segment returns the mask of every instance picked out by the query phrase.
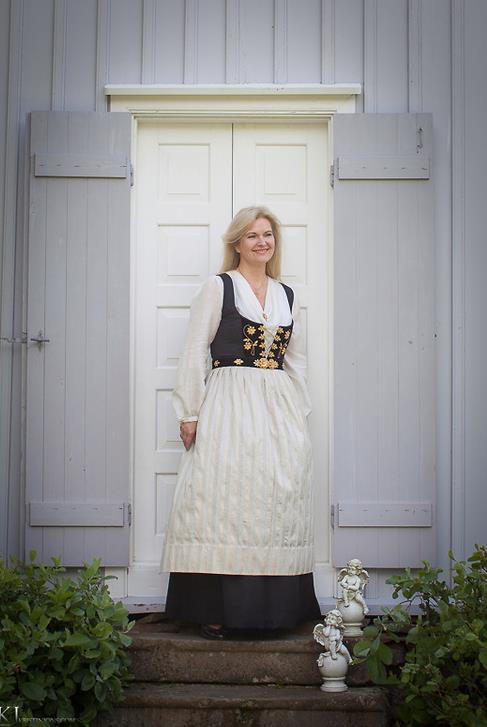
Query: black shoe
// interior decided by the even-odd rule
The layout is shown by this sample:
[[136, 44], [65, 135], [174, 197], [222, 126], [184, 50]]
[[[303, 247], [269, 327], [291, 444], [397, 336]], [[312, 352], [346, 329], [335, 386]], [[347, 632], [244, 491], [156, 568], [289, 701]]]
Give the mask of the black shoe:
[[220, 640], [227, 638], [229, 632], [223, 627], [216, 628], [207, 624], [202, 624], [200, 630], [201, 635], [205, 638], [209, 639], [213, 639]]

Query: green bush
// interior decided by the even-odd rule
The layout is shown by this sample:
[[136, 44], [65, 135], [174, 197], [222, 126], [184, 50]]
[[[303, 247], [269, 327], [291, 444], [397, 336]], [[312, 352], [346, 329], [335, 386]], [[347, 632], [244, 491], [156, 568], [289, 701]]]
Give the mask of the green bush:
[[[398, 685], [401, 698], [397, 714], [400, 723], [411, 725], [447, 725], [451, 727], [485, 727], [487, 723], [487, 552], [485, 547], [476, 544], [473, 554], [465, 561], [457, 561], [449, 550], [453, 571], [453, 584], [450, 588], [439, 576], [442, 570], [432, 568], [428, 561], [423, 561], [424, 567], [413, 573], [408, 567], [403, 574], [390, 577], [386, 582], [394, 586], [393, 599], [401, 593], [405, 600], [393, 608], [383, 609], [385, 615], [376, 618], [364, 630], [364, 637], [354, 645], [354, 653], [357, 662], [366, 661], [370, 677], [377, 683]], [[406, 641], [405, 663], [401, 666], [392, 666], [392, 651], [387, 641]], [[410, 613], [412, 603], [418, 604], [420, 613], [415, 624]]]
[[61, 559], [52, 557], [52, 567], [34, 563], [37, 551], [30, 551], [30, 564], [24, 564], [16, 558], [12, 559], [13, 567], [9, 568], [0, 559], [0, 705], [6, 717], [14, 718], [14, 705], [19, 707], [18, 713], [24, 724], [26, 717], [55, 718], [67, 724], [89, 725], [100, 711], [104, 711], [123, 698], [122, 689], [131, 678], [129, 667], [130, 660], [126, 648], [133, 640], [126, 634], [136, 622], [128, 620], [128, 612], [121, 602], [114, 603], [104, 580], [116, 576], [104, 576], [99, 572], [100, 560], [96, 559], [79, 570], [75, 579], [64, 575], [66, 569], [60, 565]]

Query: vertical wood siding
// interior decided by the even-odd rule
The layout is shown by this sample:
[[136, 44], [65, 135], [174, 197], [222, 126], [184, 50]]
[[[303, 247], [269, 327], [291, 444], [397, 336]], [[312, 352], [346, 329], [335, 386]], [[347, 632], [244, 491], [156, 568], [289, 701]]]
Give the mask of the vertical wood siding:
[[[438, 480], [441, 523], [439, 549], [446, 567], [445, 551], [451, 542], [449, 520], [453, 520], [453, 544], [462, 556], [484, 533], [481, 509], [486, 470], [485, 419], [487, 396], [484, 375], [487, 352], [482, 316], [487, 306], [487, 292], [483, 280], [485, 268], [485, 206], [482, 200], [486, 162], [481, 133], [487, 122], [487, 98], [481, 92], [487, 59], [483, 34], [487, 21], [484, 0], [252, 0], [25, 0], [5, 0], [0, 5], [0, 138], [5, 141], [0, 152], [0, 222], [2, 226], [1, 335], [22, 334], [22, 284], [25, 276], [25, 117], [33, 109], [104, 110], [103, 84], [150, 82], [172, 83], [327, 82], [361, 82], [365, 86], [358, 110], [373, 112], [432, 111], [434, 118], [433, 170], [435, 182], [438, 360]], [[2, 343], [0, 374], [0, 446], [1, 504], [9, 503], [14, 514], [21, 498], [21, 346]], [[18, 529], [12, 527], [9, 551], [19, 552]], [[6, 530], [3, 526], [1, 549], [6, 550]]]
[[[13, 275], [15, 260], [15, 222], [16, 166], [18, 143], [17, 129], [18, 125], [20, 52], [9, 41], [9, 36], [17, 37], [20, 31], [22, 7], [20, 3], [12, 11], [7, 3], [1, 3], [0, 8], [0, 119], [1, 138], [6, 142], [0, 146], [0, 261], [0, 335], [9, 336], [13, 335], [14, 299]], [[13, 431], [12, 446], [18, 445], [20, 431], [18, 414], [13, 425], [10, 419], [11, 405], [19, 412], [20, 397], [15, 398], [12, 383], [14, 352], [9, 345], [0, 342], [0, 546], [0, 553], [5, 554], [12, 548], [12, 552], [18, 552], [18, 543], [14, 536], [10, 542], [11, 531], [10, 522], [18, 523], [19, 507], [10, 507], [14, 494], [20, 491], [20, 474], [18, 468], [18, 460], [12, 464], [14, 479], [10, 481], [9, 454], [11, 426]], [[15, 363], [18, 369], [20, 360], [17, 356]]]
[[487, 212], [485, 203], [487, 156], [485, 133], [487, 126], [487, 104], [484, 91], [487, 66], [485, 55], [485, 30], [487, 26], [487, 4], [482, 2], [466, 3], [454, 0], [452, 18], [453, 95], [452, 104], [452, 140], [454, 153], [452, 162], [453, 246], [453, 408], [454, 436], [453, 479], [453, 544], [457, 553], [470, 549], [474, 538], [485, 543], [487, 508], [487, 397], [486, 393], [487, 349], [486, 337], [487, 285], [487, 246], [486, 242]]

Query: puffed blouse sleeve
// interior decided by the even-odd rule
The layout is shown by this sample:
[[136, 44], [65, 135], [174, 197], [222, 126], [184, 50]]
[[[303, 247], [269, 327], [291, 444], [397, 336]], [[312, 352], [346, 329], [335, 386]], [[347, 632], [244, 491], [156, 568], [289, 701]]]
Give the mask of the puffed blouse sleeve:
[[294, 321], [292, 333], [284, 358], [283, 367], [290, 377], [295, 387], [306, 418], [312, 412], [311, 400], [307, 384], [307, 363], [302, 315], [299, 299], [294, 289], [294, 297], [292, 309], [292, 316]]
[[199, 411], [205, 397], [206, 379], [209, 367], [209, 347], [218, 329], [221, 319], [223, 296], [223, 282], [219, 276], [215, 275], [207, 279], [198, 290], [191, 302], [189, 321], [182, 353], [177, 367], [176, 384], [172, 396], [172, 402], [177, 417], [180, 422], [198, 420]]

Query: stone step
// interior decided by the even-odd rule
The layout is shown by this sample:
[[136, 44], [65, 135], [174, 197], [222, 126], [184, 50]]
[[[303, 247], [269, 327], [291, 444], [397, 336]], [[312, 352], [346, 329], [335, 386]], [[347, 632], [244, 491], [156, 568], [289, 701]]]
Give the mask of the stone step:
[[[305, 624], [276, 638], [255, 639], [239, 635], [229, 640], [215, 641], [202, 638], [197, 627], [188, 625], [176, 630], [178, 626], [162, 623], [138, 623], [130, 633], [133, 640], [130, 649], [131, 669], [136, 681], [160, 683], [210, 683], [241, 685], [266, 684], [314, 686], [321, 685], [321, 677], [316, 662], [322, 647], [313, 640], [312, 633], [314, 622]], [[368, 677], [366, 665], [351, 665], [347, 677], [347, 685], [352, 686], [364, 686], [372, 683]], [[397, 664], [402, 658], [401, 649], [394, 648], [394, 660]], [[348, 638], [344, 641], [352, 654], [354, 639]]]
[[387, 698], [382, 690], [376, 687], [351, 688], [341, 693], [324, 693], [317, 687], [262, 685], [174, 684], [137, 683], [129, 686], [125, 692], [126, 699], [108, 715], [98, 717], [93, 727], [240, 727], [357, 727], [387, 727], [390, 723]]

